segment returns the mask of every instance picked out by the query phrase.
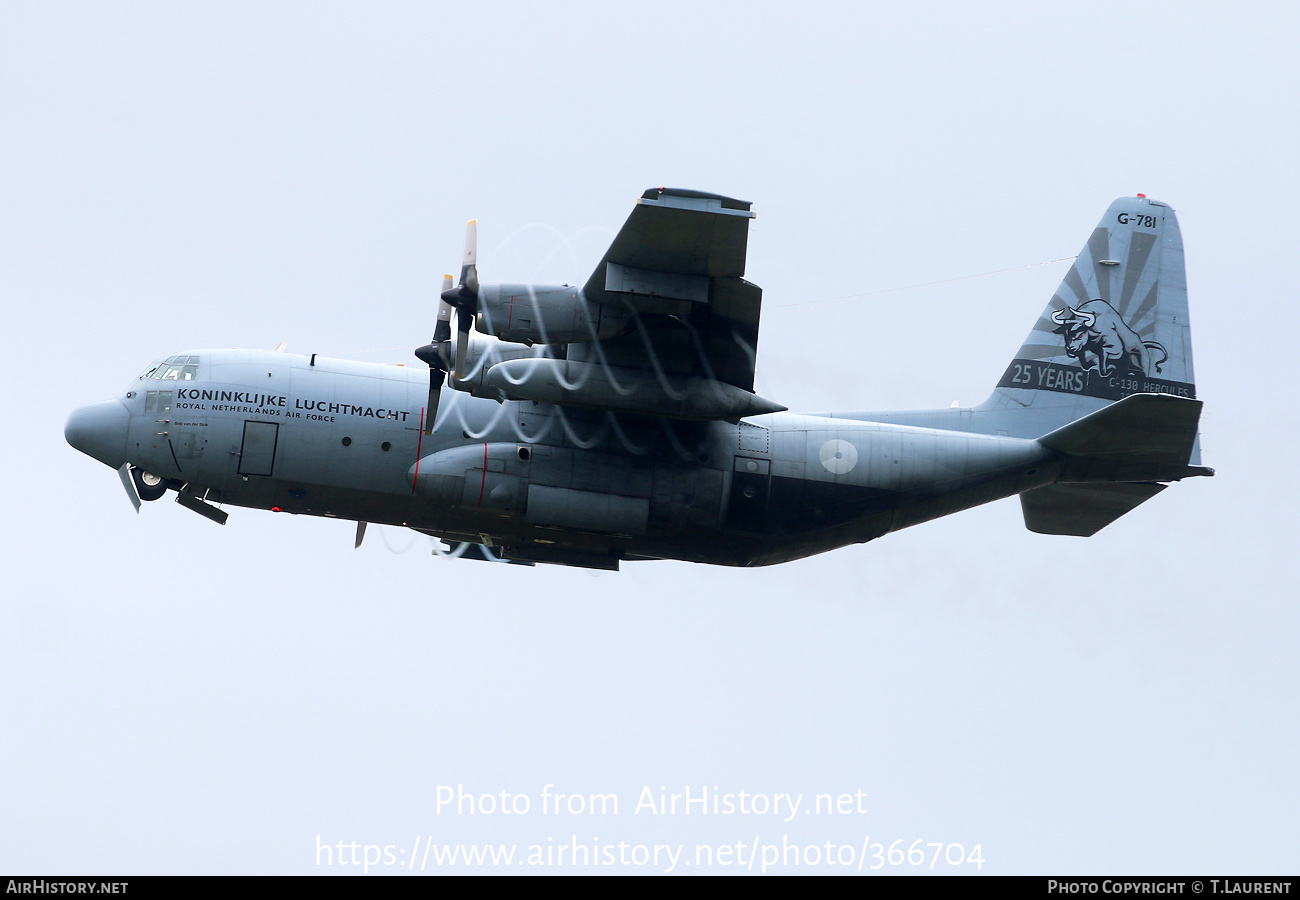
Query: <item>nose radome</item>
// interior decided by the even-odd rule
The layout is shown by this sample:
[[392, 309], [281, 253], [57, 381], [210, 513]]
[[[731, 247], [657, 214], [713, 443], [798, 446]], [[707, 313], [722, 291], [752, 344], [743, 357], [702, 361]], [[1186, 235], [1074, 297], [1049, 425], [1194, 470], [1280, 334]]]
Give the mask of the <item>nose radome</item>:
[[65, 438], [72, 447], [113, 468], [119, 468], [125, 461], [130, 414], [122, 403], [114, 399], [81, 406], [72, 412], [65, 426]]

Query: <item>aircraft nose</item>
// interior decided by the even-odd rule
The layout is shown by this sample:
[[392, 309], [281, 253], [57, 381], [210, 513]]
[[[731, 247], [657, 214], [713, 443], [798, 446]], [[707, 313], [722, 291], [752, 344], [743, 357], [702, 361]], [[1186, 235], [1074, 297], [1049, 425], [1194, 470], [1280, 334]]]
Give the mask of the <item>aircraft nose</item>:
[[65, 426], [65, 438], [72, 447], [113, 468], [119, 468], [125, 461], [130, 414], [122, 403], [114, 399], [81, 406], [72, 412]]

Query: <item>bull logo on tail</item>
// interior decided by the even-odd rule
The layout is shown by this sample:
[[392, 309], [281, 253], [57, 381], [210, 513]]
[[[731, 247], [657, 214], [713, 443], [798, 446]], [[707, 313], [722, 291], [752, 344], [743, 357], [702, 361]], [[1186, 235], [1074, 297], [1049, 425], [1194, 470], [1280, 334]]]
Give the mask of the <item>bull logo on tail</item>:
[[1067, 354], [1078, 361], [1085, 370], [1096, 370], [1101, 376], [1109, 376], [1119, 368], [1121, 375], [1132, 370], [1145, 375], [1159, 374], [1169, 355], [1163, 345], [1153, 341], [1145, 341], [1127, 324], [1110, 304], [1098, 298], [1081, 304], [1076, 310], [1068, 305], [1053, 314], [1052, 319], [1057, 325], [1053, 332], [1063, 336]]

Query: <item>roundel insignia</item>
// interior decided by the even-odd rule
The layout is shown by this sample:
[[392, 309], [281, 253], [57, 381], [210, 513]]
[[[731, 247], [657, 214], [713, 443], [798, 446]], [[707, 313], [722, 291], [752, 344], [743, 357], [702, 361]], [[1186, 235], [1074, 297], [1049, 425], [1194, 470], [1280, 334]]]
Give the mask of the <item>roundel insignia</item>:
[[832, 439], [823, 444], [819, 454], [822, 465], [830, 472], [838, 475], [845, 474], [854, 469], [858, 461], [858, 451], [852, 443], [844, 440]]

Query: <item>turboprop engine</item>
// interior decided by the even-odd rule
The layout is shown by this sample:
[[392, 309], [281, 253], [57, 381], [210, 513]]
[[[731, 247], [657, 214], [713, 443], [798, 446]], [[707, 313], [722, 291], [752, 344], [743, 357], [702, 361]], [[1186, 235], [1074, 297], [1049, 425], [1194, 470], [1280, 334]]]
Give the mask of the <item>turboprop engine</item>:
[[614, 336], [627, 327], [633, 315], [630, 309], [622, 309], [616, 306], [587, 302], [577, 287], [518, 284], [487, 284], [480, 286], [475, 326], [480, 332], [492, 335], [504, 341], [531, 345], [537, 343], [559, 344], [603, 340]]

